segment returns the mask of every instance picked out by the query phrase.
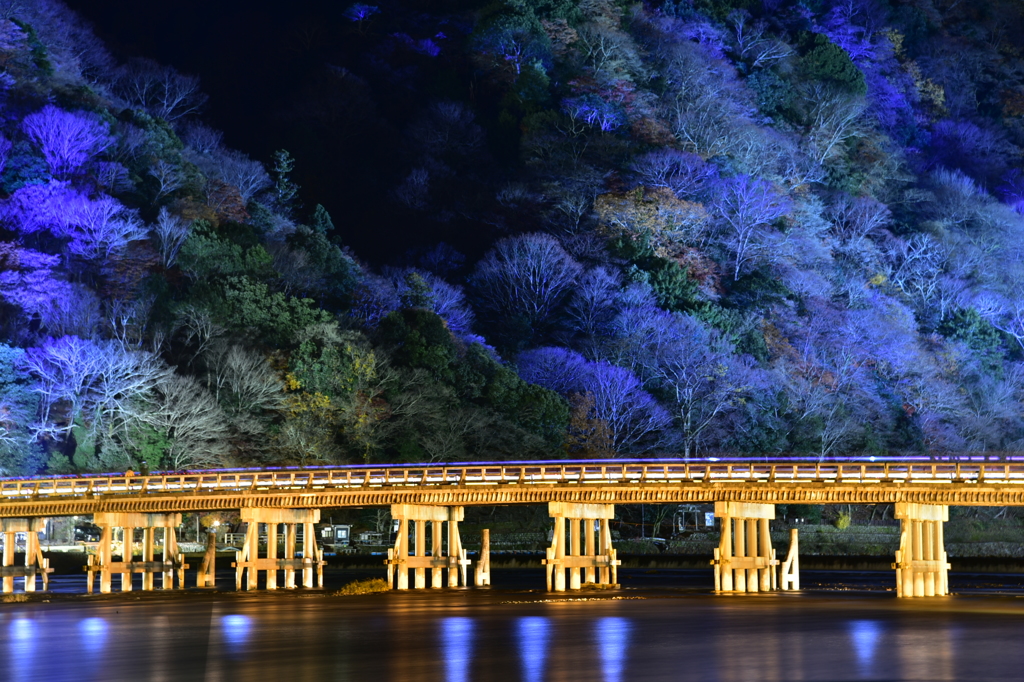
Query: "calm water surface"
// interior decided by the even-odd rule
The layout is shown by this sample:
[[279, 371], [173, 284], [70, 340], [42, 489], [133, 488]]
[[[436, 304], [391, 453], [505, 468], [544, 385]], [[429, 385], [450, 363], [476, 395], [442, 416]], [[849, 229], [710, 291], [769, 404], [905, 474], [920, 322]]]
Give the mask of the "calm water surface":
[[331, 598], [320, 593], [132, 595], [85, 599], [56, 598], [50, 603], [0, 605], [0, 679], [8, 681], [111, 680], [303, 681], [307, 680], [453, 682], [480, 680], [536, 682], [658, 680], [714, 682], [781, 681], [843, 681], [1024, 680], [1024, 599], [1011, 592], [986, 592], [983, 584], [955, 597], [899, 601], [868, 577], [846, 576], [855, 591], [715, 597], [701, 587], [676, 587], [695, 579], [682, 572], [626, 573], [624, 583], [637, 587], [614, 592], [556, 595], [521, 588], [542, 574], [495, 571], [496, 588], [413, 592]]

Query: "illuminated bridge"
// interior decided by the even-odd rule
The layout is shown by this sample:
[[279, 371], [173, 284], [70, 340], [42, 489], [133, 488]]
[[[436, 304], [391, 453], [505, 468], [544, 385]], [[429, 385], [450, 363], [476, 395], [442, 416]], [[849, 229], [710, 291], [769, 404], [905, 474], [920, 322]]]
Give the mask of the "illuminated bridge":
[[[143, 573], [143, 588], [151, 588], [155, 573], [162, 573], [164, 587], [172, 583], [175, 571], [183, 582], [184, 569], [174, 537], [182, 512], [240, 510], [248, 526], [245, 545], [235, 564], [240, 588], [246, 568], [249, 588], [256, 588], [258, 571], [266, 571], [267, 588], [276, 588], [278, 571], [284, 571], [285, 587], [293, 587], [297, 570], [308, 587], [323, 569], [322, 550], [316, 548], [313, 529], [322, 508], [389, 506], [400, 527], [394, 550], [389, 550], [388, 573], [400, 589], [408, 587], [408, 570], [413, 569], [416, 587], [425, 587], [428, 572], [433, 586], [440, 587], [446, 570], [449, 585], [465, 584], [468, 563], [457, 530], [465, 505], [548, 504], [555, 528], [546, 563], [550, 589], [565, 589], [567, 570], [570, 590], [584, 583], [616, 584], [616, 560], [609, 529], [615, 504], [714, 503], [723, 534], [715, 558], [716, 588], [725, 591], [774, 590], [782, 563], [782, 587], [798, 586], [796, 536], [785, 563], [776, 560], [767, 528], [776, 504], [894, 504], [904, 530], [896, 562], [898, 592], [905, 596], [942, 595], [949, 589], [941, 523], [948, 519], [948, 505], [1024, 505], [1024, 460], [972, 458], [849, 461], [677, 459], [568, 461], [234, 469], [138, 475], [112, 474], [42, 478], [0, 479], [0, 521], [5, 538], [3, 577], [5, 592], [13, 589], [13, 576], [26, 576], [26, 587], [47, 570], [34, 537], [44, 518], [89, 514], [103, 531], [96, 557], [90, 557], [89, 587], [98, 572], [101, 591], [109, 591], [111, 574], [122, 573], [123, 587], [130, 589], [132, 572]], [[133, 538], [134, 528], [143, 529], [142, 556], [136, 561], [132, 542], [114, 563], [114, 528], [125, 528], [123, 537]], [[24, 566], [13, 566], [16, 532], [29, 537]], [[212, 551], [208, 551], [198, 582], [212, 581]], [[163, 529], [163, 561], [153, 560], [157, 527]], [[259, 525], [267, 524], [266, 558], [259, 557]], [[296, 558], [296, 526], [302, 526], [305, 550]], [[477, 565], [477, 582], [489, 580], [487, 565]], [[284, 557], [279, 557], [278, 529], [283, 523]]]

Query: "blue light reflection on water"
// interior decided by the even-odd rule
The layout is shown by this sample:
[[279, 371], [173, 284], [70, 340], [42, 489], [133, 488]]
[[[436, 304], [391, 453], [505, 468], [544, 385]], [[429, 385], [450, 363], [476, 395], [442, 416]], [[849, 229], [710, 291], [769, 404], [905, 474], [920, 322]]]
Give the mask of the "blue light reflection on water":
[[88, 617], [79, 622], [78, 627], [81, 637], [83, 645], [83, 649], [87, 654], [96, 655], [103, 651], [106, 643], [109, 627], [108, 623], [103, 618], [95, 617]]
[[596, 623], [596, 634], [601, 657], [603, 678], [604, 682], [622, 682], [626, 651], [628, 650], [630, 634], [632, 627], [628, 619], [618, 617], [604, 617], [598, 619]]
[[517, 634], [524, 682], [543, 682], [549, 637], [550, 626], [549, 619], [544, 617], [522, 617], [517, 620]]
[[9, 624], [7, 648], [11, 679], [16, 681], [33, 679], [38, 635], [38, 624], [31, 618], [16, 618]]
[[859, 668], [861, 673], [869, 672], [873, 664], [878, 643], [881, 638], [882, 630], [881, 624], [877, 621], [869, 620], [854, 620], [849, 623], [850, 634], [856, 654]]
[[470, 679], [469, 666], [471, 660], [473, 639], [473, 620], [465, 617], [449, 617], [442, 620], [442, 636], [446, 667], [446, 682], [466, 682]]
[[237, 614], [223, 616], [221, 619], [221, 627], [223, 635], [223, 640], [230, 652], [235, 655], [242, 653], [249, 638], [252, 628], [252, 619], [248, 616]]

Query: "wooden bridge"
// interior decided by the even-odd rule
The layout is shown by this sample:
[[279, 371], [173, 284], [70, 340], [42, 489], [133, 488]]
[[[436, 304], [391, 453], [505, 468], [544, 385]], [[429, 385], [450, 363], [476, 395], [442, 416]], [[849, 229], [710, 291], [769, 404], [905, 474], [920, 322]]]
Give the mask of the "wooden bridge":
[[[467, 563], [456, 528], [464, 507], [479, 505], [548, 504], [557, 531], [545, 562], [552, 589], [564, 589], [567, 569], [570, 589], [586, 582], [614, 584], [616, 560], [607, 526], [616, 504], [715, 503], [722, 526], [722, 541], [715, 565], [718, 588], [726, 592], [771, 589], [778, 564], [767, 538], [767, 521], [774, 517], [774, 504], [895, 504], [905, 530], [896, 563], [899, 592], [907, 596], [945, 593], [946, 567], [941, 531], [949, 505], [1024, 505], [1024, 460], [973, 458], [940, 460], [922, 459], [892, 461], [718, 460], [657, 459], [358, 466], [221, 470], [135, 475], [113, 474], [40, 478], [0, 479], [0, 520], [7, 538], [2, 573], [6, 590], [9, 577], [45, 575], [45, 567], [26, 554], [26, 566], [13, 566], [6, 547], [13, 547], [14, 533], [38, 526], [38, 518], [91, 514], [104, 531], [97, 563], [89, 571], [101, 573], [101, 591], [109, 591], [111, 573], [133, 573], [163, 573], [165, 587], [182, 565], [173, 554], [175, 519], [182, 512], [241, 510], [250, 527], [284, 524], [285, 558], [278, 558], [276, 539], [266, 558], [259, 558], [256, 532], [250, 532], [236, 564], [239, 586], [243, 570], [248, 569], [248, 586], [256, 587], [256, 572], [263, 569], [275, 586], [277, 570], [285, 570], [287, 586], [295, 570], [303, 570], [304, 584], [311, 587], [314, 568], [319, 575], [324, 565], [318, 549], [308, 544], [303, 559], [295, 558], [295, 525], [303, 524], [308, 542], [322, 508], [389, 506], [400, 523], [399, 538], [386, 564], [399, 589], [408, 586], [408, 569], [416, 572], [416, 586], [425, 586], [425, 571], [432, 572], [434, 587], [442, 584], [441, 571], [448, 570], [448, 585], [465, 584]], [[114, 566], [110, 550], [112, 528], [144, 528], [144, 554], [138, 562], [131, 555]], [[152, 560], [152, 537], [160, 527], [164, 535], [164, 562]], [[425, 523], [433, 524], [432, 543], [426, 542]], [[447, 544], [440, 529], [448, 523]], [[783, 576], [783, 586], [793, 582], [793, 576]], [[788, 566], [798, 561], [791, 551]]]

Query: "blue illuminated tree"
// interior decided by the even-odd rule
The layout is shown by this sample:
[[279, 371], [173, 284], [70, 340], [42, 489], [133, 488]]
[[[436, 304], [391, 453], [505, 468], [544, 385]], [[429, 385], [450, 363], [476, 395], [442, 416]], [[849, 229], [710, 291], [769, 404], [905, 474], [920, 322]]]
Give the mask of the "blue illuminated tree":
[[39, 398], [35, 391], [34, 382], [24, 367], [24, 350], [0, 343], [0, 475], [21, 475], [38, 473], [43, 462], [44, 454], [41, 448], [36, 442], [29, 426], [38, 408]]
[[606, 423], [613, 451], [621, 453], [649, 451], [670, 442], [671, 415], [643, 388], [642, 382], [630, 371], [603, 361], [592, 362], [575, 352], [559, 347], [544, 347], [522, 353], [517, 359], [520, 376], [524, 379], [564, 395], [583, 394], [593, 398], [593, 416]]
[[22, 123], [23, 131], [40, 149], [54, 177], [65, 178], [81, 169], [112, 144], [113, 140], [106, 127], [96, 116], [82, 112], [68, 112], [52, 105], [48, 105], [40, 111], [25, 117]]

